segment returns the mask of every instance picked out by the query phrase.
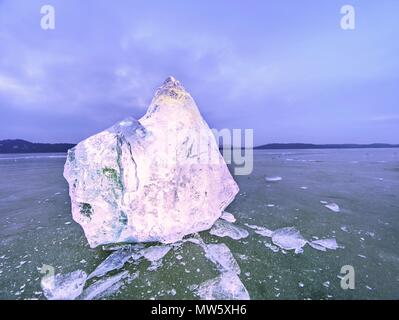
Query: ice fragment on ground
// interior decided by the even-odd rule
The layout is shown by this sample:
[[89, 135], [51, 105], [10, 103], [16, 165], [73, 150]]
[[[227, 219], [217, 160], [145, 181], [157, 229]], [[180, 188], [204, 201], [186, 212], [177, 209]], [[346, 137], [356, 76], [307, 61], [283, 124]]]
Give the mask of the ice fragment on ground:
[[230, 250], [225, 244], [221, 243], [222, 244], [210, 244], [206, 245], [206, 251], [205, 253], [207, 258], [217, 265], [222, 271], [231, 271], [240, 274], [241, 271], [239, 266], [233, 255]]
[[276, 176], [270, 176], [272, 177], [267, 177], [265, 178], [267, 182], [274, 182], [281, 181], [282, 179], [282, 177]]
[[274, 252], [278, 252], [279, 250], [279, 248], [278, 247], [266, 242], [265, 241], [265, 246]]
[[217, 220], [213, 226], [209, 233], [216, 236], [221, 237], [229, 237], [235, 240], [237, 240], [248, 237], [249, 234], [247, 230], [237, 227], [230, 223], [226, 221], [222, 220]]
[[87, 274], [84, 271], [78, 270], [64, 275], [60, 274], [43, 277], [41, 284], [45, 297], [49, 300], [73, 300], [81, 294], [85, 283], [87, 278]]
[[326, 249], [332, 250], [336, 250], [338, 247], [338, 245], [335, 238], [330, 238], [332, 239], [322, 239], [309, 242], [309, 245], [315, 249], [322, 251], [326, 251]]
[[250, 298], [249, 294], [247, 290], [235, 272], [226, 272], [213, 279], [208, 280], [199, 285], [195, 292], [201, 299], [206, 300], [249, 300]]
[[335, 203], [329, 203], [331, 204], [327, 204], [324, 206], [332, 211], [337, 213], [340, 212], [340, 207]]
[[282, 249], [289, 250], [296, 250], [297, 253], [299, 253], [301, 248], [308, 242], [304, 239], [298, 230], [293, 227], [286, 227], [284, 228], [278, 229], [273, 232], [272, 237], [272, 242], [276, 245]]
[[220, 218], [228, 222], [232, 223], [236, 222], [236, 219], [233, 214], [232, 214], [228, 212], [224, 211], [221, 216]]
[[169, 246], [164, 246], [160, 245], [162, 246], [154, 246], [146, 248], [142, 250], [142, 254], [147, 260], [151, 262], [155, 262], [163, 258], [171, 249], [171, 247]]
[[119, 250], [114, 252], [105, 259], [88, 277], [88, 279], [95, 277], [100, 277], [113, 270], [116, 270], [122, 268], [127, 261], [134, 258], [139, 258], [140, 255], [136, 256], [134, 256], [134, 252], [130, 250], [121, 249]]
[[[89, 300], [98, 299], [104, 297], [113, 293], [123, 285], [119, 282], [129, 275], [129, 271], [123, 271], [123, 272], [107, 278], [98, 280], [88, 287], [84, 291], [81, 298], [84, 300]], [[115, 287], [116, 284], [120, 284], [119, 285]], [[114, 288], [110, 291], [108, 290]]]

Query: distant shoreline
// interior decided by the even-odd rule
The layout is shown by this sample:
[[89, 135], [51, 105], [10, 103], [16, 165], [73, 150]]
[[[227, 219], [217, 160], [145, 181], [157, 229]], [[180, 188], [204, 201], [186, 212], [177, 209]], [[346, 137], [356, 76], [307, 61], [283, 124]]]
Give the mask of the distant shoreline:
[[[34, 143], [24, 140], [17, 139], [13, 140], [0, 140], [0, 154], [11, 154], [34, 153], [65, 153], [72, 148], [77, 144], [65, 143]], [[272, 143], [254, 147], [253, 150], [276, 150], [289, 149], [293, 150], [318, 149], [369, 149], [392, 148], [399, 148], [399, 144], [386, 144], [382, 143], [364, 144], [317, 144], [295, 143]], [[230, 146], [220, 146], [219, 149], [228, 148]], [[231, 148], [234, 149], [246, 149], [244, 148]]]

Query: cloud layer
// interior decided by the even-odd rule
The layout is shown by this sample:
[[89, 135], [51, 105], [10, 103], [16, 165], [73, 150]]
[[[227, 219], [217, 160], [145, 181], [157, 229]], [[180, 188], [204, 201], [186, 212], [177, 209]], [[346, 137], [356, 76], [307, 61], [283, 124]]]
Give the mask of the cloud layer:
[[[215, 128], [254, 128], [256, 144], [272, 142], [356, 143], [377, 142], [396, 142], [399, 135], [399, 94], [397, 89], [399, 81], [399, 23], [395, 16], [399, 9], [399, 4], [396, 0], [380, 2], [353, 1], [356, 11], [356, 30], [344, 32], [339, 25], [341, 1], [321, 2], [317, 0], [289, 1], [178, 1], [76, 1], [2, 0], [0, 6], [0, 139], [17, 138], [47, 142], [77, 142], [127, 116], [139, 117], [144, 114], [155, 90], [167, 76], [172, 75], [179, 79], [195, 98], [205, 119]], [[45, 4], [54, 5], [56, 12], [56, 30], [45, 31], [40, 28], [40, 7]]]

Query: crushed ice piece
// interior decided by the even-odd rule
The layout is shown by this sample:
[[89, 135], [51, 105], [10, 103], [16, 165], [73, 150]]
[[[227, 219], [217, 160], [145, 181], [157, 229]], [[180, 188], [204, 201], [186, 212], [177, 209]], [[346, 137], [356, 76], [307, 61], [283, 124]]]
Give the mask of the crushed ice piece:
[[281, 181], [282, 179], [282, 177], [278, 176], [270, 176], [272, 177], [267, 177], [265, 178], [267, 182], [274, 182]]
[[328, 204], [328, 202], [327, 201], [323, 201], [323, 200], [319, 202], [322, 204]]
[[279, 247], [286, 250], [296, 250], [296, 251], [306, 245], [307, 241], [302, 236], [298, 230], [293, 227], [287, 227], [279, 229], [278, 229], [273, 232], [272, 237], [272, 242]]
[[345, 232], [349, 232], [348, 227], [346, 226], [342, 226], [340, 229]]
[[278, 247], [266, 242], [265, 245], [265, 246], [271, 250], [276, 253], [277, 251], [278, 253], [279, 249]]
[[359, 254], [358, 255], [358, 256], [364, 259], [368, 258], [367, 257], [363, 255]]
[[87, 275], [84, 271], [80, 270], [75, 271], [64, 275], [60, 274], [50, 276], [46, 276], [42, 278], [41, 282], [41, 286], [43, 290], [45, 297], [49, 300], [73, 300], [79, 296], [82, 293], [84, 285], [87, 279]]
[[230, 223], [226, 221], [222, 220], [217, 220], [213, 226], [209, 233], [216, 236], [221, 237], [229, 237], [235, 240], [243, 239], [244, 238], [248, 237], [249, 234], [247, 230], [237, 227]]
[[226, 272], [213, 279], [208, 280], [199, 285], [195, 292], [201, 299], [206, 300], [250, 300], [249, 294], [247, 290], [235, 272]]
[[272, 237], [273, 231], [266, 228], [260, 227], [260, 228], [254, 231], [256, 233], [262, 236], [268, 237]]
[[375, 233], [373, 232], [366, 232], [366, 236], [367, 235], [373, 238], [375, 237]]
[[329, 203], [331, 204], [327, 204], [324, 206], [332, 211], [337, 213], [340, 212], [340, 207], [335, 203]]
[[274, 232], [264, 227], [261, 227], [256, 225], [252, 225], [245, 223], [245, 227], [246, 226], [254, 230], [255, 230], [255, 232], [263, 236], [271, 237], [271, 234]]
[[205, 253], [206, 257], [218, 266], [221, 271], [230, 271], [235, 273], [240, 274], [241, 270], [231, 251], [225, 244], [221, 243], [222, 244], [210, 244], [206, 245], [206, 249]]
[[144, 248], [144, 245], [140, 243], [136, 244], [116, 244], [104, 245], [102, 246], [102, 250], [107, 251], [117, 251], [123, 249], [131, 250], [132, 251], [139, 250]]
[[[84, 291], [81, 298], [84, 300], [91, 300], [101, 298], [105, 296], [105, 295], [109, 295], [115, 292], [113, 289], [110, 293], [108, 290], [113, 287], [118, 283], [129, 275], [129, 271], [124, 271], [116, 275], [103, 279], [99, 280], [95, 282], [87, 288]], [[118, 290], [122, 284], [121, 282]]]
[[134, 254], [131, 250], [127, 250], [121, 249], [117, 251], [116, 251], [111, 254], [88, 276], [88, 279], [95, 277], [100, 277], [113, 270], [116, 270], [122, 268], [127, 261], [132, 258], [139, 258], [134, 256]]
[[236, 219], [233, 214], [232, 214], [228, 212], [224, 211], [221, 216], [220, 218], [228, 222], [232, 223], [236, 222]]
[[336, 250], [338, 247], [338, 245], [335, 238], [330, 238], [332, 239], [322, 239], [309, 242], [309, 245], [315, 249], [322, 251], [326, 251], [326, 249], [332, 250]]
[[65, 225], [69, 225], [73, 222], [67, 221], [69, 222], [65, 222]]
[[171, 248], [172, 247], [164, 245], [166, 246], [160, 245], [162, 246], [154, 246], [146, 248], [142, 250], [142, 254], [147, 260], [151, 262], [155, 262], [163, 258], [171, 249]]

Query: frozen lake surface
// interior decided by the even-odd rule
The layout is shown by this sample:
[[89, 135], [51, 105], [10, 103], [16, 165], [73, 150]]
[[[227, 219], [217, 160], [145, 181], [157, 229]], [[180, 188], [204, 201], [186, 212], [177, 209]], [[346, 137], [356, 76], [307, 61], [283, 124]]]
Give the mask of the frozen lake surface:
[[[254, 153], [254, 170], [251, 176], [235, 176], [241, 192], [227, 209], [236, 219], [232, 227], [224, 219], [211, 234], [207, 231], [188, 240], [166, 247], [145, 248], [158, 244], [147, 244], [143, 247], [138, 246], [132, 251], [108, 251], [101, 248], [90, 249], [80, 226], [72, 220], [67, 185], [62, 175], [65, 156], [61, 154], [0, 155], [0, 299], [45, 299], [42, 287], [43, 278], [53, 267], [56, 274], [69, 275], [67, 284], [78, 281], [80, 285], [107, 257], [114, 254], [98, 272], [102, 277], [89, 276], [80, 299], [188, 299], [204, 297], [270, 299], [399, 299], [399, 149], [347, 149], [342, 150], [261, 150]], [[352, 265], [356, 273], [356, 290], [342, 290], [340, 284], [340, 270], [343, 265]]]

